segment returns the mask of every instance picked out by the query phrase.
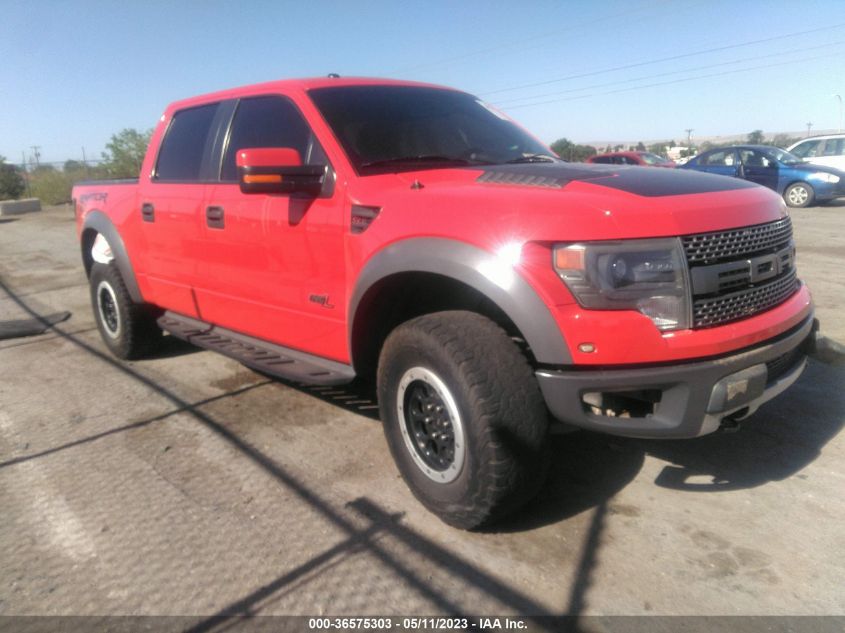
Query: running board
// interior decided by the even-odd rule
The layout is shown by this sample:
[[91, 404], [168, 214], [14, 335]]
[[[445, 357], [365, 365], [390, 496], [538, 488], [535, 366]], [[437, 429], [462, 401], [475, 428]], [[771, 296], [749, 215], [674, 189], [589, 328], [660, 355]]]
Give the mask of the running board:
[[348, 365], [277, 345], [168, 311], [157, 320], [159, 327], [173, 335], [194, 345], [221, 353], [261, 372], [289, 380], [312, 385], [338, 385], [350, 383], [356, 377], [353, 368]]

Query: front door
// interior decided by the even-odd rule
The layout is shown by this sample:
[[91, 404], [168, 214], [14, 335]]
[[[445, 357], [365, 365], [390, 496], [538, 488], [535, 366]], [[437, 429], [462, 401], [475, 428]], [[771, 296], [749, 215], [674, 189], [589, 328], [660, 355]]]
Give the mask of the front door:
[[745, 179], [767, 187], [773, 190], [777, 190], [779, 173], [778, 164], [774, 157], [761, 151], [748, 148], [738, 150], [742, 167], [743, 175]]
[[342, 361], [347, 346], [345, 322], [344, 235], [341, 195], [330, 185], [316, 199], [270, 194], [244, 194], [237, 183], [236, 152], [244, 148], [285, 147], [297, 150], [305, 164], [328, 165], [328, 159], [301, 113], [291, 101], [281, 96], [263, 96], [240, 100], [236, 108], [227, 145], [224, 149], [219, 183], [210, 187], [203, 208], [203, 244], [196, 292], [203, 319], [212, 323], [283, 345]]

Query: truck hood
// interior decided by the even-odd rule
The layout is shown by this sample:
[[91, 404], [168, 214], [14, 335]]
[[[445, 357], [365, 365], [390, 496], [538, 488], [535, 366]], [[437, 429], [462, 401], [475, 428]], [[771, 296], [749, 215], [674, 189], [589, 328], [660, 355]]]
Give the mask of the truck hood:
[[360, 178], [350, 191], [354, 203], [383, 209], [377, 224], [392, 224], [391, 218], [397, 219], [396, 229], [418, 235], [437, 235], [465, 240], [468, 235], [478, 235], [479, 243], [487, 242], [488, 238], [532, 240], [599, 240], [672, 236], [716, 231], [774, 221], [786, 214], [781, 197], [767, 188], [739, 179], [685, 170], [668, 170], [637, 167], [558, 163], [525, 164], [425, 170]]

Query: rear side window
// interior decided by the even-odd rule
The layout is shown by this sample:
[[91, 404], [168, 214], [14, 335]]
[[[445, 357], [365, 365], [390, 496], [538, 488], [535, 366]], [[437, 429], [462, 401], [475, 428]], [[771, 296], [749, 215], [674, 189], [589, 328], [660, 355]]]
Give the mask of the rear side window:
[[593, 162], [603, 164], [610, 164], [612, 161], [612, 157], [602, 156], [604, 157], [597, 157], [593, 159]]
[[237, 181], [236, 155], [238, 150], [249, 148], [258, 148], [279, 147], [292, 148], [298, 151], [304, 164], [328, 164], [327, 159], [304, 118], [295, 106], [285, 98], [274, 96], [241, 99], [236, 111], [228, 143], [223, 160], [221, 181]]
[[217, 103], [184, 110], [175, 113], [161, 146], [156, 167], [155, 179], [159, 181], [199, 181], [203, 157], [210, 130], [219, 105]]
[[732, 166], [736, 164], [736, 159], [732, 150], [725, 151], [717, 151], [705, 157], [700, 161], [702, 165], [713, 166]]
[[845, 138], [841, 138], [837, 139], [828, 139], [826, 140], [823, 152], [823, 156], [840, 156], [845, 154]]

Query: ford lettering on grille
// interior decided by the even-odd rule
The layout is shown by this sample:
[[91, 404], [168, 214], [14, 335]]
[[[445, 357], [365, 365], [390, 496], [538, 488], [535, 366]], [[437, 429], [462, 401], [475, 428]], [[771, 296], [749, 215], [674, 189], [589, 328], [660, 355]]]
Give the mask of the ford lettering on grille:
[[721, 232], [681, 237], [689, 265], [693, 297], [693, 328], [712, 327], [751, 316], [780, 304], [801, 287], [794, 266], [795, 249], [789, 217], [775, 222]]

